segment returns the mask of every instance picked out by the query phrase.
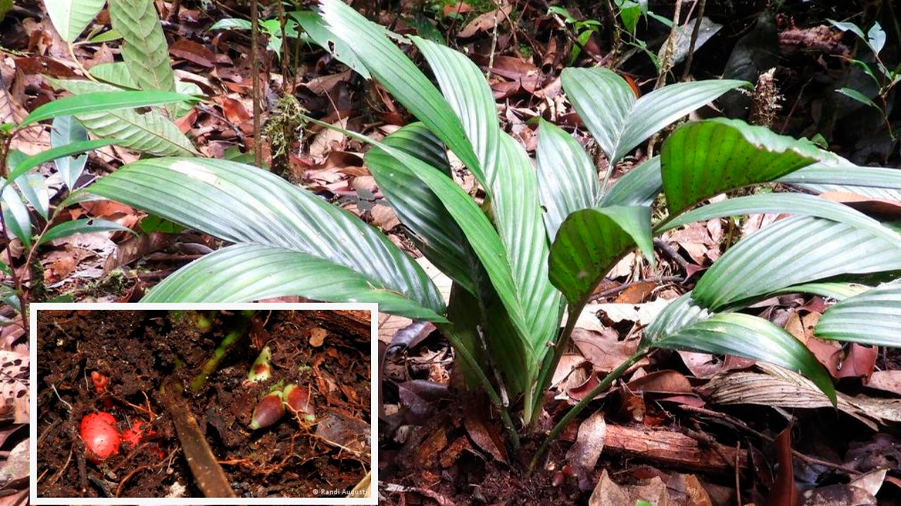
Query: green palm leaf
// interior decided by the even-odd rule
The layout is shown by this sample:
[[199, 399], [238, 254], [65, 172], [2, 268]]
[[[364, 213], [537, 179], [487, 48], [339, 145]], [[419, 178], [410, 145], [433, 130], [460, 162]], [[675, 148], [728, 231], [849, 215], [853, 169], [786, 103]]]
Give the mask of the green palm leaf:
[[825, 339], [856, 342], [864, 344], [884, 346], [901, 347], [901, 283], [895, 282], [873, 288], [865, 292], [848, 298], [834, 305], [825, 312], [815, 327], [815, 336]]
[[629, 84], [614, 72], [605, 68], [566, 68], [561, 74], [561, 83], [575, 109], [607, 156], [612, 167], [636, 146], [658, 131], [730, 90], [748, 84], [744, 81], [730, 80], [711, 80], [669, 85], [637, 99]]
[[[274, 247], [301, 253], [359, 272], [373, 282], [372, 290], [378, 294], [386, 290], [405, 297], [417, 306], [438, 315], [444, 313], [444, 304], [436, 287], [421, 268], [380, 233], [354, 216], [327, 203], [310, 192], [297, 188], [267, 171], [234, 162], [188, 158], [162, 158], [135, 162], [99, 180], [87, 189], [90, 193], [125, 203], [171, 221], [235, 243], [254, 244]], [[371, 300], [367, 292], [361, 292], [353, 300], [364, 302]], [[171, 276], [178, 278], [180, 271]]]

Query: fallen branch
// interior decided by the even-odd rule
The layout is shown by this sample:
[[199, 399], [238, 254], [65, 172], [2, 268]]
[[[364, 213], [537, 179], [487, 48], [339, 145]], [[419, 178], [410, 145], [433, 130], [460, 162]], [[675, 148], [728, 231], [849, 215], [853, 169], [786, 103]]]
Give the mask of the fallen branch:
[[623, 453], [665, 464], [677, 468], [703, 472], [724, 473], [733, 469], [737, 461], [743, 469], [747, 464], [747, 451], [716, 443], [702, 444], [696, 439], [684, 434], [664, 429], [634, 426], [624, 426], [607, 424], [604, 452]]

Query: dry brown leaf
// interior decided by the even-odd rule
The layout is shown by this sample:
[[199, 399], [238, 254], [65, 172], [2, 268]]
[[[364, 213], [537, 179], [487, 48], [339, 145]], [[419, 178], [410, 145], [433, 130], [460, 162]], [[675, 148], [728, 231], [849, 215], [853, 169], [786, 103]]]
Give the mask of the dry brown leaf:
[[0, 395], [3, 399], [2, 414], [7, 416], [13, 414], [14, 423], [29, 423], [29, 355], [8, 351], [0, 351]]
[[29, 475], [29, 439], [26, 438], [14, 447], [5, 461], [0, 466], [0, 484], [3, 484], [4, 488], [13, 489], [28, 485]]
[[591, 475], [603, 450], [606, 436], [606, 424], [603, 411], [598, 410], [583, 421], [579, 427], [577, 437], [575, 442], [566, 453], [566, 460], [575, 466], [581, 481]]
[[600, 332], [578, 328], [573, 330], [571, 339], [585, 358], [592, 364], [595, 371], [604, 372], [610, 372], [629, 358], [634, 353], [638, 345], [638, 340], [620, 341], [616, 332], [608, 328]]
[[732, 370], [743, 369], [747, 369], [754, 365], [754, 360], [728, 355], [723, 359], [712, 354], [684, 351], [677, 352], [686, 366], [695, 378], [710, 378], [720, 373]]
[[897, 395], [901, 395], [901, 371], [876, 371], [870, 376], [869, 380], [866, 384], [867, 387], [893, 393]]
[[215, 54], [210, 50], [201, 44], [187, 39], [180, 39], [169, 46], [169, 51], [172, 56], [183, 59], [207, 68], [213, 67], [216, 60]]
[[458, 38], [467, 38], [471, 37], [477, 33], [490, 30], [500, 23], [512, 12], [513, 6], [508, 5], [498, 9], [478, 16], [465, 26], [458, 34]]
[[328, 334], [327, 330], [317, 327], [311, 330], [309, 341], [309, 344], [314, 347], [319, 347], [323, 345], [325, 339]]
[[[763, 370], [765, 374], [745, 372], [723, 374], [711, 379], [709, 383], [699, 388], [699, 393], [712, 403], [721, 404], [747, 404], [809, 409], [833, 407], [828, 398], [809, 380], [797, 373], [764, 363], [758, 363], [757, 367]], [[901, 422], [901, 400], [872, 398], [861, 395], [854, 397], [839, 392], [837, 405], [838, 409], [859, 420], [874, 430], [878, 430], [878, 423]]]
[[677, 394], [692, 393], [692, 388], [690, 383], [684, 375], [674, 370], [663, 370], [651, 373], [632, 380], [627, 383], [626, 388], [631, 391], [635, 392], [668, 394]]
[[659, 476], [648, 480], [643, 480], [636, 484], [623, 486], [618, 485], [611, 480], [605, 468], [589, 500], [589, 506], [616, 506], [633, 505], [639, 500], [645, 500], [656, 506], [668, 506], [666, 485]]
[[[309, 150], [309, 155], [318, 158], [323, 157], [333, 150], [342, 149], [346, 138], [345, 134], [333, 129], [327, 128], [317, 133], [311, 142]], [[333, 125], [346, 130], [348, 119], [344, 118]]]
[[396, 332], [407, 327], [413, 323], [411, 319], [399, 316], [382, 313], [379, 313], [378, 318], [378, 337], [379, 341], [389, 344], [392, 342], [393, 337]]

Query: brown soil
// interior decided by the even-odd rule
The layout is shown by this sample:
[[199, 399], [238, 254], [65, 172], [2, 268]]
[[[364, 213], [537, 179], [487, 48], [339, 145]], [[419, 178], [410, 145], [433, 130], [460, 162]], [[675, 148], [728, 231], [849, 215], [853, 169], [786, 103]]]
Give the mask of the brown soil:
[[[221, 312], [208, 331], [200, 331], [186, 318], [162, 311], [94, 311], [40, 311], [38, 326], [38, 495], [48, 497], [203, 497], [188, 466], [171, 418], [161, 403], [160, 386], [166, 378], [174, 378], [187, 387], [238, 316]], [[354, 335], [332, 318], [321, 320], [318, 312], [258, 311], [250, 332], [229, 350], [224, 360], [197, 393], [184, 398], [238, 497], [313, 497], [315, 489], [350, 490], [361, 480], [369, 466], [368, 428], [371, 421], [371, 364], [369, 336]], [[132, 450], [123, 444], [119, 452], [99, 464], [88, 462], [78, 428], [83, 416], [94, 411], [107, 411], [116, 418], [120, 432], [138, 420], [150, 422], [156, 435]], [[310, 424], [287, 415], [270, 428], [252, 431], [248, 427], [256, 401], [278, 382], [295, 383], [311, 390], [318, 422]], [[272, 349], [272, 379], [247, 386], [247, 371], [265, 343]], [[95, 370], [110, 377], [108, 394], [98, 394], [89, 378]], [[310, 345], [311, 331], [318, 326], [329, 331], [323, 345]]]

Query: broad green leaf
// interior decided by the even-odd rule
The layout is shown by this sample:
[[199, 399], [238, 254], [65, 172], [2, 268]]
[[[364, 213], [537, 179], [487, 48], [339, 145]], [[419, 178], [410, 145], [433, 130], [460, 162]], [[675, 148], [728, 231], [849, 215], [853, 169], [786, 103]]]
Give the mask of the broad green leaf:
[[577, 306], [584, 302], [597, 285], [621, 257], [637, 246], [653, 264], [654, 258], [649, 208], [641, 206], [612, 206], [602, 208], [581, 210], [571, 214], [563, 223], [551, 248], [549, 260], [551, 282], [560, 290], [572, 306]]
[[63, 40], [70, 43], [74, 42], [97, 15], [105, 4], [105, 0], [44, 0], [45, 7], [55, 29]]
[[18, 162], [12, 169], [10, 176], [13, 180], [31, 169], [42, 164], [72, 155], [84, 153], [102, 147], [119, 143], [114, 139], [101, 139], [97, 140], [83, 141], [76, 142], [46, 150], [25, 158]]
[[508, 340], [513, 347], [527, 342], [526, 337], [530, 335], [522, 303], [518, 296], [513, 272], [504, 245], [488, 219], [482, 211], [462, 188], [444, 174], [410, 156], [382, 145], [381, 147], [405, 165], [419, 177], [441, 201], [464, 233], [468, 241], [484, 267], [497, 294], [517, 331], [517, 335], [497, 336]]
[[135, 90], [141, 89], [129, 72], [128, 65], [123, 62], [111, 62], [109, 63], [104, 63], [93, 66], [89, 71], [92, 76], [101, 81], [120, 88], [125, 88]]
[[814, 330], [816, 336], [825, 339], [855, 342], [863, 344], [882, 346], [901, 347], [901, 283], [895, 282], [879, 286], [839, 302], [827, 310], [820, 319]]
[[497, 337], [508, 340], [508, 345], [514, 347], [529, 342], [529, 327], [519, 298], [512, 268], [503, 242], [485, 214], [461, 187], [439, 170], [404, 152], [382, 143], [378, 143], [360, 134], [335, 127], [311, 118], [306, 118], [312, 123], [337, 130], [354, 139], [362, 142], [376, 145], [387, 154], [393, 157], [420, 178], [443, 204], [445, 208], [460, 227], [485, 270], [494, 289], [516, 332], [503, 334]]
[[814, 144], [774, 133], [764, 127], [752, 126], [740, 120], [716, 119], [690, 123], [678, 128], [664, 144], [661, 153], [661, 170], [664, 190], [670, 215], [675, 216], [703, 200], [728, 191], [750, 185], [771, 181], [827, 157]]
[[698, 221], [705, 221], [722, 217], [761, 213], [772, 213], [777, 214], [786, 213], [819, 217], [843, 223], [859, 229], [866, 230], [901, 249], [901, 235], [872, 218], [847, 206], [810, 195], [787, 193], [769, 193], [733, 198], [706, 205], [685, 213], [668, 222], [655, 231], [659, 233]]
[[794, 293], [808, 293], [838, 300], [843, 300], [854, 296], [869, 290], [869, 286], [852, 283], [834, 282], [813, 282], [786, 287], [770, 294], [775, 295]]
[[836, 397], [834, 387], [828, 373], [806, 346], [782, 328], [762, 318], [739, 313], [715, 314], [707, 319], [697, 321], [651, 344], [652, 347], [679, 350], [690, 350], [716, 354], [726, 354], [744, 357], [771, 363], [801, 373], [812, 381], [835, 405]]
[[[13, 289], [5, 285], [0, 285], [0, 302], [4, 303], [14, 308], [16, 312], [21, 313], [21, 301], [17, 292]], [[6, 326], [8, 323], [4, 323]]]
[[47, 220], [49, 209], [49, 191], [43, 176], [40, 174], [23, 174], [15, 179], [15, 184], [18, 188], [27, 203], [31, 205], [40, 216]]
[[337, 37], [333, 36], [319, 14], [313, 11], [293, 11], [288, 14], [297, 21], [303, 29], [315, 43], [331, 54], [338, 60], [367, 79], [372, 78], [369, 72], [350, 47]]
[[[329, 204], [310, 192], [296, 187], [267, 171], [247, 165], [227, 161], [186, 158], [160, 158], [132, 163], [101, 179], [87, 189], [90, 193], [119, 201], [182, 225], [234, 243], [251, 243], [296, 251], [360, 272], [364, 277], [373, 280], [375, 290], [390, 290], [432, 313], [443, 314], [444, 306], [440, 293], [421, 267], [376, 230], [349, 213]], [[360, 293], [357, 302], [370, 301], [366, 293]]]
[[448, 103], [459, 118], [485, 175], [491, 200], [491, 212], [509, 261], [518, 300], [522, 308], [528, 333], [525, 337], [532, 350], [532, 356], [537, 362], [545, 353], [546, 345], [558, 333], [562, 299], [548, 280], [547, 269], [548, 241], [539, 203], [538, 180], [530, 160], [523, 147], [499, 128], [496, 105], [491, 91], [483, 75], [472, 61], [463, 54], [419, 37], [411, 37], [428, 62]]
[[38, 244], [44, 244], [60, 238], [67, 237], [79, 233], [89, 233], [111, 231], [123, 231], [132, 232], [130, 229], [112, 221], [91, 218], [67, 221], [54, 226], [41, 236]]
[[116, 30], [111, 29], [104, 32], [94, 36], [90, 38], [88, 42], [93, 43], [101, 43], [110, 42], [122, 39], [122, 34]]
[[[71, 116], [61, 116], [53, 120], [50, 136], [50, 142], [51, 148], [57, 148], [75, 143], [88, 141], [88, 132], [80, 123]], [[88, 158], [85, 154], [77, 157], [69, 156], [55, 159], [55, 164], [64, 183], [70, 191], [75, 189], [76, 182], [83, 171]]]
[[246, 302], [267, 298], [299, 294], [306, 298], [331, 302], [374, 302], [379, 304], [379, 310], [387, 313], [403, 315], [415, 319], [434, 321], [445, 321], [442, 316], [395, 291], [382, 286], [379, 281], [335, 262], [291, 249], [257, 244], [239, 244], [221, 249], [189, 264], [168, 277], [145, 296], [142, 302], [204, 302], [211, 303]]
[[823, 193], [833, 191], [841, 191], [855, 193], [874, 199], [901, 201], [901, 169], [860, 166], [844, 160], [837, 163], [817, 163], [798, 170], [779, 179], [779, 182], [797, 185], [809, 191], [817, 193]]
[[[135, 90], [140, 88], [138, 84], [134, 80], [129, 72], [127, 64], [123, 62], [113, 62], [96, 65], [89, 70], [90, 74], [99, 80], [119, 88]], [[202, 89], [196, 84], [191, 82], [176, 80], [175, 87], [175, 92], [185, 95], [190, 95], [199, 96], [203, 95]], [[183, 102], [179, 102], [170, 107], [172, 117], [177, 118], [182, 116], [188, 112], [193, 108], [193, 104]], [[88, 85], [82, 85], [81, 88], [88, 88]]]
[[482, 73], [470, 59], [461, 53], [431, 41], [415, 36], [411, 38], [425, 58], [433, 72], [446, 101], [459, 119], [475, 154], [486, 180], [490, 195], [496, 190], [499, 174], [498, 160], [502, 155], [499, 150], [499, 139], [501, 135], [496, 106], [492, 93]]
[[654, 343], [698, 321], [709, 318], [713, 313], [700, 306], [692, 297], [692, 293], [688, 292], [671, 302], [651, 323], [643, 332], [641, 346], [650, 346]]
[[549, 245], [538, 199], [537, 176], [529, 158], [523, 147], [508, 134], [502, 133], [499, 139], [500, 149], [493, 191], [492, 207], [496, 225], [507, 254], [516, 290], [516, 296], [522, 307], [528, 332], [527, 337], [536, 366], [546, 353], [547, 345], [558, 333], [563, 304], [561, 293], [553, 286], [549, 278]]
[[[462, 231], [447, 211], [441, 201], [416, 174], [382, 149], [375, 147], [367, 152], [365, 160], [380, 189], [394, 210], [399, 220], [412, 232], [411, 237], [425, 256], [439, 269], [473, 295], [478, 295], [477, 284], [474, 279], [474, 273], [479, 269], [479, 264]], [[386, 137], [381, 143], [412, 155], [429, 165], [446, 173], [450, 170], [443, 144], [421, 123], [413, 123]]]
[[858, 102], [875, 109], [881, 111], [881, 108], [867, 96], [856, 90], [851, 88], [844, 87], [842, 88], [836, 89], [836, 92], [840, 93]]
[[791, 286], [848, 274], [865, 274], [901, 270], [901, 250], [895, 244], [875, 235], [870, 231], [827, 219], [799, 216], [782, 220], [764, 228], [738, 242], [707, 270], [695, 287], [693, 297], [706, 308], [715, 311]]
[[548, 236], [552, 242], [561, 224], [573, 212], [594, 207], [598, 202], [600, 191], [596, 169], [585, 151], [574, 138], [560, 128], [541, 119], [538, 133], [538, 145], [536, 150], [538, 175], [538, 184], [542, 205], [545, 210], [544, 217]]
[[19, 126], [23, 127], [37, 122], [61, 116], [75, 115], [152, 106], [185, 101], [197, 101], [196, 97], [189, 96], [166, 91], [117, 91], [113, 92], [99, 92], [87, 93], [59, 99], [45, 104], [32, 111], [22, 122]]
[[662, 178], [659, 156], [655, 156], [632, 169], [616, 181], [604, 195], [600, 203], [601, 207], [620, 205], [625, 206], [650, 206], [655, 200], [662, 188]]
[[169, 58], [168, 45], [154, 2], [150, 0], [109, 0], [109, 10], [112, 27], [123, 35], [124, 42], [121, 53], [132, 77], [142, 90], [175, 91], [175, 77]]
[[851, 22], [842, 22], [836, 21], [832, 19], [827, 19], [833, 26], [844, 32], [846, 31], [850, 31], [857, 35], [864, 43], [868, 42], [868, 40], [864, 33], [855, 23]]
[[605, 68], [566, 68], [561, 75], [561, 83], [574, 107], [610, 161], [612, 167], [635, 147], [658, 131], [732, 89], [748, 85], [745, 81], [731, 80], [711, 80], [669, 85], [637, 99], [628, 83], [614, 72]]
[[338, 0], [320, 0], [321, 15], [331, 32], [349, 46], [378, 82], [449, 147], [472, 172], [480, 183], [487, 188], [485, 177], [478, 160], [459, 120], [449, 105], [426, 77], [416, 66], [388, 37], [388, 31], [383, 27], [368, 20], [351, 7]]
[[[142, 113], [129, 109], [107, 111], [77, 114], [76, 119], [95, 136], [116, 139], [115, 143], [123, 147], [158, 156], [185, 156], [198, 154], [192, 143], [174, 123], [159, 112], [154, 110]], [[137, 91], [133, 92], [118, 92], [112, 85], [81, 80], [66, 80], [62, 81], [53, 81], [54, 84], [78, 96], [102, 92], [111, 93], [146, 93]]]
[[868, 32], [867, 37], [868, 43], [873, 50], [875, 54], [879, 54], [883, 48], [886, 42], [886, 34], [877, 20]]
[[9, 238], [18, 238], [27, 248], [31, 248], [31, 222], [28, 210], [20, 195], [12, 185], [4, 185], [0, 199], [0, 211], [2, 211], [4, 228]]
[[251, 30], [252, 26], [251, 21], [238, 18], [226, 18], [218, 21], [208, 28], [208, 30], [230, 29], [245, 30]]

